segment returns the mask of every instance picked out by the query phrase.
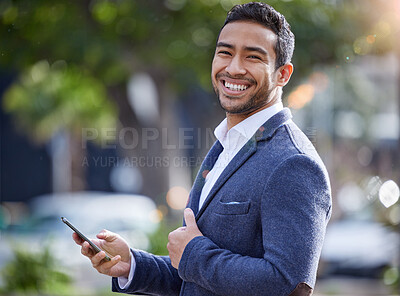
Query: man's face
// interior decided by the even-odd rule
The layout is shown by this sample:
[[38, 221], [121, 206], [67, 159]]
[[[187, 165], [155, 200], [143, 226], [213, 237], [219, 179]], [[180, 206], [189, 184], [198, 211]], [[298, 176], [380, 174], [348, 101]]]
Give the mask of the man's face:
[[277, 40], [276, 34], [268, 28], [256, 23], [245, 21], [238, 21], [227, 24], [222, 30], [218, 40], [212, 64], [212, 83], [221, 105], [224, 110], [229, 113], [246, 115], [267, 105], [271, 105], [276, 102], [277, 75], [278, 71], [275, 71], [275, 65], [276, 55], [274, 50], [274, 46]]

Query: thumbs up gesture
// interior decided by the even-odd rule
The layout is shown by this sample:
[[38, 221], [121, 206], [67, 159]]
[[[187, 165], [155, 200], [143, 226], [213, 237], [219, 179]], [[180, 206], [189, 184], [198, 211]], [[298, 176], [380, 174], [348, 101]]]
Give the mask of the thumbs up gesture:
[[184, 218], [186, 225], [185, 227], [181, 227], [169, 233], [168, 237], [168, 241], [167, 248], [169, 252], [169, 256], [171, 260], [172, 266], [178, 269], [181, 258], [185, 248], [188, 243], [195, 237], [199, 236], [203, 236], [198, 227], [195, 218], [193, 211], [188, 207], [184, 212]]

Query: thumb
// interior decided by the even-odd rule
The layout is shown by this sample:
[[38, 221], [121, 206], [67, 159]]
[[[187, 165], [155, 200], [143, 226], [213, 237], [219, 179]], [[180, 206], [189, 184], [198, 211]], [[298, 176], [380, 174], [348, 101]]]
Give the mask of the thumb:
[[112, 232], [105, 229], [103, 229], [98, 235], [97, 233], [97, 238], [100, 239], [101, 239], [105, 240], [109, 242], [114, 240], [116, 236], [116, 234]]
[[186, 208], [184, 211], [184, 216], [185, 222], [187, 227], [194, 227], [198, 228], [197, 225], [195, 217], [193, 212], [190, 208]]

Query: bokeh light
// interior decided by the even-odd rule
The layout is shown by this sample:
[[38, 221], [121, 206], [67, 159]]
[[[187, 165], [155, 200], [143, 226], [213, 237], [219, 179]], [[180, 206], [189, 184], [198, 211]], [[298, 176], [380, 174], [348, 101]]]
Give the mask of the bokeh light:
[[187, 203], [189, 195], [189, 191], [184, 188], [179, 186], [174, 186], [176, 187], [169, 188], [171, 189], [167, 192], [166, 199], [168, 206], [176, 210], [180, 210], [184, 209]]
[[358, 150], [357, 155], [358, 162], [363, 166], [367, 166], [370, 165], [371, 162], [373, 157], [373, 153], [371, 149], [367, 146], [363, 146]]
[[376, 39], [376, 35], [368, 35], [366, 38], [367, 43], [371, 44], [375, 43]]
[[364, 189], [367, 195], [367, 199], [369, 200], [373, 200], [377, 198], [379, 191], [380, 188], [382, 184], [382, 182], [379, 176], [374, 176], [367, 179]]
[[301, 109], [313, 99], [315, 93], [315, 89], [313, 85], [309, 84], [303, 84], [299, 86], [288, 96], [288, 104], [290, 108], [297, 109]]
[[159, 209], [155, 209], [149, 213], [149, 220], [154, 223], [158, 223], [162, 221], [163, 218], [163, 214], [161, 210]]
[[166, 0], [165, 2], [164, 0], [164, 5], [169, 9], [174, 11], [178, 11], [182, 9], [185, 5], [186, 4], [186, 0]]
[[192, 39], [196, 45], [203, 47], [205, 47], [211, 44], [214, 40], [214, 35], [212, 31], [206, 27], [200, 27], [194, 31], [192, 35]]
[[315, 71], [317, 72], [312, 73], [309, 78], [309, 82], [314, 88], [316, 93], [320, 93], [325, 91], [328, 88], [329, 84], [329, 77], [324, 73], [320, 71]]
[[370, 53], [372, 49], [372, 43], [371, 43], [368, 41], [372, 39], [364, 36], [361, 36], [354, 41], [353, 45], [353, 49], [356, 54], [361, 55], [365, 55]]
[[383, 21], [378, 22], [375, 27], [376, 32], [379, 37], [384, 38], [390, 35], [392, 30], [390, 25], [387, 21], [381, 20]]
[[387, 208], [388, 208], [393, 205], [399, 200], [400, 192], [398, 185], [393, 180], [389, 180], [382, 184], [382, 185], [379, 190], [379, 198], [382, 204]]
[[338, 136], [345, 138], [350, 138], [354, 139], [361, 138], [364, 133], [365, 129], [365, 123], [364, 119], [361, 115], [356, 112], [352, 111], [341, 111], [337, 112], [335, 120], [335, 131]]
[[95, 19], [100, 23], [104, 24], [108, 24], [112, 22], [116, 19], [118, 13], [118, 9], [116, 4], [112, 2], [108, 1], [100, 1], [95, 3], [92, 7], [92, 12]]
[[10, 5], [3, 13], [3, 23], [6, 24], [11, 24], [17, 19], [18, 15], [18, 7]]
[[383, 277], [384, 283], [387, 285], [391, 285], [395, 283], [399, 278], [399, 272], [398, 268], [393, 267], [386, 270]]
[[388, 217], [391, 224], [394, 225], [399, 225], [400, 223], [400, 205], [395, 205], [390, 208], [390, 209]]
[[340, 208], [345, 212], [356, 212], [362, 209], [369, 201], [365, 198], [365, 193], [356, 183], [352, 182], [348, 182], [341, 187], [338, 192], [337, 197]]

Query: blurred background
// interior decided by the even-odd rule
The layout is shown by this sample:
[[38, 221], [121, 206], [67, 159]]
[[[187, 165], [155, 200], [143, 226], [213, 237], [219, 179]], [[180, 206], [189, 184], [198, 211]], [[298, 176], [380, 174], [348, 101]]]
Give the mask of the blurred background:
[[[60, 216], [65, 216], [76, 226], [91, 237], [104, 228], [120, 233], [134, 246], [159, 254], [166, 254], [167, 233], [181, 225], [182, 215], [193, 180], [206, 153], [215, 140], [212, 130], [225, 117], [212, 90], [210, 79], [211, 62], [217, 35], [231, 6], [248, 1], [220, 0], [108, 0], [55, 1], [47, 0], [1, 0], [0, 8], [0, 295], [110, 295], [110, 280], [94, 271], [71, 239], [72, 232], [60, 222]], [[307, 134], [323, 158], [331, 177], [334, 207], [321, 259], [315, 295], [399, 295], [400, 206], [399, 197], [400, 167], [399, 73], [400, 65], [400, 0], [269, 0], [270, 4], [286, 16], [296, 36], [296, 46], [293, 62], [296, 70], [284, 92], [284, 104], [292, 109], [295, 121]]]

